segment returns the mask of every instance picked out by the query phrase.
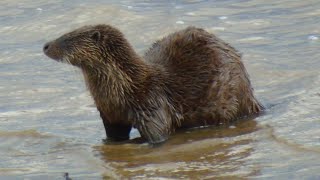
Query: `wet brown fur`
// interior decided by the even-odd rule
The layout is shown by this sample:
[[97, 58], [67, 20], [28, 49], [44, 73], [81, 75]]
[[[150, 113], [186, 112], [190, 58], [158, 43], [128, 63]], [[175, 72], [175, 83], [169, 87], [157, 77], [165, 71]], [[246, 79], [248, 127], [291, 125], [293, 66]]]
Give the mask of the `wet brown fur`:
[[97, 25], [95, 26], [86, 26], [66, 34], [59, 38], [45, 45], [44, 52], [53, 59], [66, 62], [80, 68], [84, 75], [87, 86], [91, 93], [105, 125], [107, 136], [117, 140], [127, 139], [132, 126], [138, 129], [142, 137], [146, 138], [151, 143], [158, 143], [163, 141], [178, 128], [225, 124], [244, 116], [260, 113], [262, 107], [254, 96], [248, 75], [242, 62], [240, 54], [232, 47], [214, 35], [195, 27], [190, 27], [172, 34], [154, 43], [143, 57], [137, 55], [122, 33], [114, 27], [107, 25]]

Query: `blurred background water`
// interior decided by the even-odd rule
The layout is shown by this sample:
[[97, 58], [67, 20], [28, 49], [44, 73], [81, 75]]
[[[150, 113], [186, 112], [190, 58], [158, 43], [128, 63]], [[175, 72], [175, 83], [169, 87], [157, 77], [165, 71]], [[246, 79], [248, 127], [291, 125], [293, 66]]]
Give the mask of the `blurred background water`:
[[[320, 179], [320, 55], [319, 51], [320, 45], [320, 2], [316, 0], [268, 0], [172, 0], [153, 1], [147, 0], [94, 0], [90, 1], [70, 0], [1, 0], [0, 7], [0, 179], [63, 179], [63, 174], [67, 171], [72, 179], [244, 179], [248, 178], [271, 179]], [[181, 132], [174, 135], [163, 147], [151, 148], [145, 144], [104, 145], [102, 141], [105, 137], [103, 125], [91, 98], [85, 87], [82, 76], [79, 70], [65, 64], [54, 62], [43, 55], [42, 48], [44, 43], [80, 26], [98, 23], [111, 24], [121, 29], [140, 55], [156, 40], [176, 30], [192, 25], [202, 27], [230, 43], [243, 53], [243, 59], [251, 78], [257, 96], [267, 108], [265, 115], [252, 119], [234, 124], [227, 128], [211, 128]], [[137, 137], [139, 132], [133, 131], [132, 136]]]

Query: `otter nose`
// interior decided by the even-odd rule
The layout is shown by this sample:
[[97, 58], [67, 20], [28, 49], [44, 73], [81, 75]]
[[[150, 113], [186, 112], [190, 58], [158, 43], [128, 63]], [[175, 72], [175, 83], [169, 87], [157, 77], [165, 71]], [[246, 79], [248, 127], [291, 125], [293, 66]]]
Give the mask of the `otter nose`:
[[46, 43], [43, 48], [43, 51], [46, 53], [48, 50], [50, 46], [50, 43]]

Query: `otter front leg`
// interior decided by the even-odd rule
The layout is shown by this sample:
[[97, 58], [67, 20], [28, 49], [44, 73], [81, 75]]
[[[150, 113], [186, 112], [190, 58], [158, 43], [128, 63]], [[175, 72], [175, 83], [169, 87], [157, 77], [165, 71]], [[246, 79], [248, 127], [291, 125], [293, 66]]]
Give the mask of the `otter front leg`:
[[115, 141], [121, 141], [128, 140], [130, 137], [130, 132], [132, 128], [132, 125], [123, 124], [119, 123], [110, 123], [110, 122], [102, 112], [100, 112], [100, 114], [101, 118], [102, 118], [106, 133], [107, 137], [108, 140]]
[[156, 144], [161, 143], [165, 141], [169, 138], [170, 133], [166, 131], [167, 127], [160, 127], [150, 122], [142, 120], [145, 122], [141, 123], [143, 122], [137, 124], [136, 127], [138, 130], [141, 136], [142, 137], [148, 141], [148, 143], [152, 144]]
[[128, 140], [130, 137], [130, 132], [132, 128], [132, 126], [131, 125], [113, 124], [107, 123], [105, 120], [104, 122], [103, 120], [106, 133], [108, 140], [117, 141], [121, 141]]
[[159, 110], [147, 111], [140, 111], [137, 115], [134, 121], [134, 127], [137, 128], [141, 136], [146, 139], [149, 143], [154, 144], [160, 143], [166, 141], [169, 137], [169, 136], [174, 130], [172, 119], [168, 113], [163, 110], [165, 109], [157, 109]]

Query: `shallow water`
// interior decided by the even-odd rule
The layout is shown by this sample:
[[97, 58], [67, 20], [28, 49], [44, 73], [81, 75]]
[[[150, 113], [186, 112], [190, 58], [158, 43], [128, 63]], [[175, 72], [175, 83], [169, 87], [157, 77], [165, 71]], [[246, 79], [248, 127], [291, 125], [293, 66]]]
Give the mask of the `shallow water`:
[[[320, 179], [320, 55], [319, 51], [320, 45], [320, 2], [316, 0], [268, 0], [216, 0], [212, 1], [200, 0], [176, 1], [120, 0], [69, 1], [19, 0], [1, 0], [0, 5], [0, 167], [0, 179], [63, 179], [63, 174], [67, 171], [72, 179], [248, 179]], [[251, 77], [257, 96], [267, 108], [266, 113], [260, 117], [239, 122], [229, 127], [197, 129], [178, 133], [162, 146], [152, 148], [145, 144], [102, 144], [105, 137], [103, 126], [92, 100], [85, 87], [81, 73], [68, 65], [54, 62], [43, 55], [42, 50], [43, 43], [84, 24], [109, 23], [121, 29], [140, 54], [154, 41], [169, 33], [190, 25], [200, 26], [216, 34], [233, 45], [243, 53], [243, 60]], [[132, 137], [139, 136], [137, 131], [132, 131]]]

